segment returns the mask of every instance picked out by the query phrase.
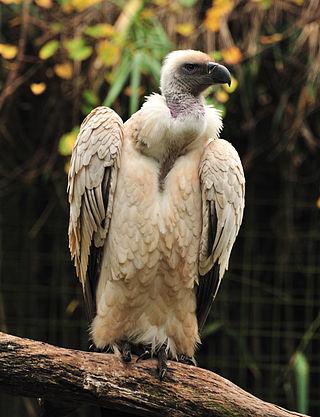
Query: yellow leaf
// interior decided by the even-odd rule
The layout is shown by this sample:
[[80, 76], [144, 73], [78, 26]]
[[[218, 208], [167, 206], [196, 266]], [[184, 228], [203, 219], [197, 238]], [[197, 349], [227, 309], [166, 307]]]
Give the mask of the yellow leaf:
[[157, 6], [163, 7], [168, 5], [169, 1], [170, 0], [153, 0], [153, 3]]
[[64, 170], [67, 175], [69, 174], [69, 172], [71, 164], [70, 157], [65, 164], [64, 166]]
[[21, 2], [21, 0], [0, 0], [0, 3], [9, 4], [7, 5], [12, 4], [20, 4]]
[[231, 93], [232, 93], [237, 89], [238, 85], [238, 83], [236, 79], [232, 76], [231, 77], [231, 83], [229, 87], [227, 84], [223, 84], [223, 86], [222, 86], [226, 92], [230, 94]]
[[319, 196], [316, 202], [316, 206], [319, 210], [320, 208], [320, 198]]
[[212, 8], [208, 10], [206, 16], [204, 23], [205, 27], [209, 30], [215, 32], [219, 30], [220, 26], [220, 16], [216, 14], [215, 10]]
[[88, 26], [84, 32], [86, 34], [95, 38], [100, 38], [109, 37], [113, 35], [115, 31], [113, 26], [109, 24], [105, 23], [100, 23], [102, 24], [97, 24], [92, 26]]
[[114, 43], [111, 42], [107, 40], [104, 40], [99, 42], [97, 46], [97, 50], [98, 58], [99, 58], [101, 62], [108, 66], [111, 66], [117, 63], [120, 57], [120, 47]]
[[180, 3], [173, 1], [171, 1], [168, 5], [169, 13], [172, 13], [177, 14], [181, 13], [182, 9], [181, 5], [180, 4]]
[[299, 6], [302, 6], [304, 4], [304, 0], [293, 0], [293, 2]]
[[70, 2], [73, 7], [76, 11], [80, 12], [86, 9], [99, 3], [101, 3], [102, 0], [71, 0]]
[[74, 299], [72, 300], [71, 300], [66, 309], [66, 313], [69, 315], [72, 315], [79, 305], [79, 300], [75, 299]]
[[215, 0], [213, 6], [213, 7], [220, 15], [220, 16], [228, 13], [233, 10], [234, 5], [234, 1], [232, 0]]
[[239, 48], [235, 46], [221, 50], [221, 53], [225, 63], [230, 64], [237, 64], [241, 61], [242, 57], [242, 56], [241, 52]]
[[[143, 86], [139, 86], [137, 90], [137, 94], [140, 96], [144, 95], [145, 93], [145, 88]], [[128, 96], [131, 96], [132, 94], [132, 90], [130, 86], [127, 86], [124, 90], [124, 94]]]
[[114, 82], [115, 78], [114, 74], [111, 70], [111, 72], [107, 72], [104, 77], [104, 78], [108, 84], [112, 84]]
[[71, 0], [64, 2], [62, 2], [60, 6], [64, 13], [68, 14], [72, 13], [74, 9], [70, 1]]
[[151, 8], [146, 8], [140, 13], [140, 17], [143, 19], [149, 19], [153, 17], [154, 17], [155, 13], [154, 12]]
[[181, 34], [183, 36], [187, 37], [191, 35], [194, 30], [194, 28], [193, 24], [189, 23], [184, 23], [180, 24], [177, 24], [175, 29], [177, 33]]
[[80, 129], [77, 127], [71, 131], [65, 134], [60, 138], [59, 143], [58, 150], [59, 148], [59, 153], [64, 156], [68, 156], [71, 155], [73, 147]]
[[274, 34], [267, 36], [261, 36], [260, 39], [260, 43], [266, 45], [275, 43], [280, 41], [282, 38], [283, 37], [281, 33], [274, 33]]
[[46, 84], [43, 82], [39, 82], [41, 83], [32, 83], [30, 86], [30, 88], [33, 94], [36, 95], [41, 95], [46, 89]]
[[206, 17], [204, 23], [207, 29], [214, 32], [218, 31], [220, 27], [220, 21], [221, 17], [222, 17], [232, 11], [232, 10], [234, 6], [234, 1], [232, 0], [215, 0], [212, 7], [211, 8], [207, 10]]
[[68, 80], [72, 78], [73, 74], [73, 67], [71, 63], [69, 62], [65, 62], [61, 64], [56, 64], [54, 67], [54, 71], [57, 76], [63, 79], [64, 79]]
[[35, 0], [35, 2], [38, 6], [42, 8], [49, 9], [51, 8], [53, 4], [52, 0]]
[[17, 54], [18, 50], [17, 46], [8, 44], [1, 44], [0, 42], [0, 55], [4, 56], [2, 57], [9, 60], [15, 58], [15, 57]]
[[229, 99], [229, 94], [225, 91], [221, 89], [222, 90], [220, 90], [215, 93], [215, 97], [220, 103], [224, 103], [228, 101]]

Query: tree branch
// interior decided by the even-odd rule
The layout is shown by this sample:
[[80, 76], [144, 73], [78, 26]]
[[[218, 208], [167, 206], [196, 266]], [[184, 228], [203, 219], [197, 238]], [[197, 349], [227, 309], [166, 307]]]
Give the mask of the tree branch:
[[170, 361], [168, 374], [164, 382], [160, 382], [156, 375], [156, 360], [149, 360], [124, 364], [115, 354], [91, 353], [57, 347], [44, 343], [0, 333], [0, 388], [7, 393], [31, 397], [44, 397], [50, 400], [92, 404], [115, 410], [127, 411], [140, 416], [182, 417], [195, 416], [230, 417], [235, 416], [286, 417], [302, 415], [263, 401], [246, 392], [229, 381], [207, 370], [184, 365]]

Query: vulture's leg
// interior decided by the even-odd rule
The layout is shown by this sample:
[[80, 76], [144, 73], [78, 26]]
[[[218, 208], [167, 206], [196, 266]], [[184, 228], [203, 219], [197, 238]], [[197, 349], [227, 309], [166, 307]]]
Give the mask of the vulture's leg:
[[179, 354], [177, 360], [178, 362], [189, 365], [193, 366], [197, 366], [197, 363], [194, 357], [187, 356], [183, 354]]
[[129, 341], [121, 341], [119, 344], [119, 349], [121, 354], [122, 360], [126, 363], [131, 362], [132, 357], [131, 355], [131, 351], [132, 347]]
[[158, 362], [158, 374], [161, 381], [163, 380], [167, 372], [167, 361], [168, 357], [165, 344], [159, 350], [157, 354]]

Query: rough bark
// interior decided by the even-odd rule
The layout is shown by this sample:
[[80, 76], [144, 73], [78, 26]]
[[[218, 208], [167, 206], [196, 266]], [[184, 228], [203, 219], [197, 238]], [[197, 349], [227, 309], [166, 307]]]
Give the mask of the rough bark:
[[148, 360], [137, 363], [124, 364], [115, 354], [91, 353], [57, 347], [44, 343], [0, 333], [0, 389], [11, 394], [32, 397], [44, 397], [50, 400], [93, 404], [115, 410], [126, 411], [139, 416], [180, 417], [197, 416], [206, 417], [245, 416], [274, 417], [303, 416], [263, 401], [246, 392], [229, 381], [210, 371], [173, 362], [169, 362], [169, 371], [165, 381], [161, 383], [156, 375], [156, 360]]

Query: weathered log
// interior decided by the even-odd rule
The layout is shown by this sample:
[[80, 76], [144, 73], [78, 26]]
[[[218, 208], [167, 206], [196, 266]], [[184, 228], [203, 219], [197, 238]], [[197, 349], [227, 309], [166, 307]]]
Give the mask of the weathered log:
[[214, 373], [200, 368], [185, 365], [171, 361], [169, 363], [169, 371], [165, 381], [160, 382], [156, 373], [156, 360], [149, 360], [125, 364], [114, 354], [92, 353], [56, 347], [45, 343], [0, 333], [0, 389], [11, 394], [32, 397], [44, 397], [49, 400], [93, 404], [115, 410], [126, 411], [139, 416], [184, 417], [192, 416], [211, 417], [241, 416], [278, 417], [303, 416], [300, 414], [288, 411], [280, 407], [263, 401], [246, 392], [229, 381]]

